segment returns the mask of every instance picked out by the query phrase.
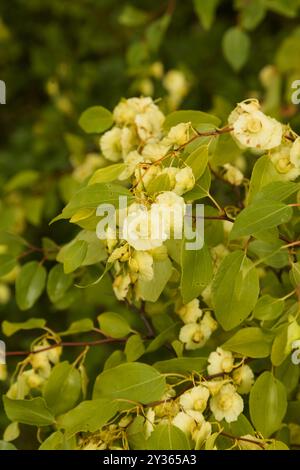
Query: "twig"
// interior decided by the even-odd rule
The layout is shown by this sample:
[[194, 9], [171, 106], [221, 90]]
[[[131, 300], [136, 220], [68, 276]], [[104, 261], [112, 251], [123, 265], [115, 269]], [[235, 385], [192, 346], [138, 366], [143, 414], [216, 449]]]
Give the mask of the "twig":
[[56, 343], [46, 347], [31, 351], [7, 351], [6, 354], [7, 357], [16, 356], [27, 356], [33, 354], [37, 354], [41, 352], [47, 351], [59, 347], [77, 347], [96, 346], [104, 344], [109, 344], [118, 342], [125, 343], [127, 338], [116, 339], [118, 338], [105, 338], [100, 340], [76, 342], [62, 342]]

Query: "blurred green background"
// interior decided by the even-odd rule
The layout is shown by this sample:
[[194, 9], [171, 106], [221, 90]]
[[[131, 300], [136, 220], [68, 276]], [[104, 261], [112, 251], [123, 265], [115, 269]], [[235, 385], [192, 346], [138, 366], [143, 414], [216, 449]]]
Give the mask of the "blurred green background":
[[[19, 234], [39, 247], [46, 236], [57, 243], [64, 243], [72, 237], [73, 229], [70, 224], [59, 223], [49, 227], [49, 220], [55, 216], [80, 183], [73, 170], [83, 165], [86, 153], [99, 154], [98, 139], [84, 136], [77, 123], [81, 112], [89, 106], [100, 104], [112, 110], [121, 97], [150, 94], [155, 98], [162, 98], [161, 105], [165, 113], [177, 107], [212, 111], [224, 120], [236, 103], [250, 96], [261, 99], [265, 111], [281, 120], [290, 122], [296, 131], [300, 130], [299, 106], [291, 103], [292, 82], [300, 77], [300, 0], [71, 0], [3, 0], [0, 4], [0, 79], [5, 81], [7, 89], [6, 105], [0, 105], [0, 229]], [[43, 316], [57, 332], [79, 317], [94, 317], [103, 309], [122, 309], [126, 313], [126, 308], [116, 304], [109, 282], [104, 281], [100, 285], [83, 291], [75, 289], [58, 311], [53, 309], [45, 295], [29, 313], [20, 313], [15, 303], [11, 279], [0, 279], [0, 320], [23, 321], [32, 316]], [[185, 81], [184, 90], [175, 103], [170, 100], [170, 90], [166, 83], [168, 72], [180, 72]], [[90, 354], [90, 369], [99, 371], [111, 348], [107, 347]], [[8, 349], [27, 349], [31, 336], [17, 336], [8, 342]], [[20, 446], [26, 449], [26, 441]]]

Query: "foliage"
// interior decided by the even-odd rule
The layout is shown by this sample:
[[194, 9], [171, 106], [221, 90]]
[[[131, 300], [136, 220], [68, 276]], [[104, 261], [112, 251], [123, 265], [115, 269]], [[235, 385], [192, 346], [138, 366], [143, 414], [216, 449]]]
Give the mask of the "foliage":
[[[300, 146], [298, 106], [291, 102], [292, 82], [299, 77], [299, 0], [283, 0], [166, 2], [74, 1], [66, 6], [60, 0], [23, 2], [15, 0], [19, 16], [8, 2], [0, 6], [0, 34], [1, 62], [8, 91], [0, 161], [1, 169], [0, 236], [0, 312], [7, 351], [7, 367], [0, 366], [3, 396], [1, 449], [253, 449], [293, 449], [300, 445], [299, 368], [292, 360], [299, 348], [299, 206]], [[99, 221], [106, 222], [98, 207], [113, 206], [121, 216], [120, 198], [126, 197], [130, 213], [112, 229], [104, 223], [104, 236], [99, 236]], [[183, 236], [181, 222], [204, 222], [204, 244], [189, 251], [188, 244], [196, 240]], [[144, 233], [151, 216], [159, 228], [158, 238]], [[136, 222], [134, 233], [121, 234], [125, 222]], [[167, 209], [175, 207], [175, 219], [168, 220]], [[196, 204], [204, 204], [204, 215], [196, 212]], [[187, 214], [187, 204], [192, 204], [192, 212]]]

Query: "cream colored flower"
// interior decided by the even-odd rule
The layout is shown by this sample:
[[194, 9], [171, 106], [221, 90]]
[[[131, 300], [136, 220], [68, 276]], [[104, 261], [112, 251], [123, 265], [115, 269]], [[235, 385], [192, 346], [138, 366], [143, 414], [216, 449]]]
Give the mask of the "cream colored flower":
[[204, 418], [201, 412], [196, 411], [192, 410], [187, 411], [189, 412], [180, 412], [173, 418], [172, 423], [174, 425], [180, 429], [186, 434], [189, 435], [194, 431], [197, 426], [197, 425], [201, 425], [204, 421]]
[[138, 274], [139, 279], [145, 281], [149, 281], [153, 279], [154, 272], [153, 271], [153, 257], [148, 252], [144, 251], [135, 251], [132, 256], [131, 260], [129, 261], [134, 262], [134, 269]]
[[232, 371], [234, 364], [234, 359], [232, 354], [230, 351], [226, 351], [219, 347], [218, 346], [217, 350], [211, 353], [208, 358], [208, 362], [209, 364], [207, 368], [209, 375], [213, 375], [221, 373], [229, 373]]
[[239, 145], [243, 148], [253, 148], [267, 150], [274, 148], [280, 145], [283, 133], [282, 126], [277, 120], [267, 116], [260, 110], [260, 106], [257, 100], [251, 99], [253, 100], [246, 100], [238, 104], [234, 111], [230, 115], [228, 121], [229, 125], [233, 128], [232, 135]]
[[211, 330], [208, 326], [204, 324], [204, 325], [196, 323], [188, 323], [181, 328], [179, 335], [179, 340], [184, 343], [187, 350], [192, 350], [200, 348], [204, 346], [209, 338], [211, 334]]
[[[34, 370], [38, 372], [38, 374], [46, 378], [49, 377], [51, 370], [51, 366], [49, 360], [49, 351], [42, 351], [35, 353], [31, 354], [30, 358], [30, 362]], [[44, 343], [42, 344], [34, 347], [34, 351], [37, 351], [46, 347], [50, 345], [45, 343]]]
[[162, 133], [162, 126], [165, 119], [163, 114], [156, 105], [152, 105], [156, 107], [152, 107], [146, 112], [142, 114], [138, 114], [135, 118], [135, 123], [137, 127], [137, 132], [140, 139], [144, 142], [156, 140], [156, 139], [161, 137]]
[[170, 237], [172, 232], [175, 238], [181, 238], [182, 234], [183, 226], [183, 222], [186, 209], [186, 205], [183, 198], [171, 191], [166, 191], [158, 195], [153, 206], [153, 211], [155, 211], [161, 219], [164, 224], [167, 235]]
[[155, 165], [139, 165], [135, 170], [135, 178], [137, 182], [137, 188], [142, 189], [147, 189], [147, 188], [151, 181], [160, 175], [161, 171], [160, 167]]
[[224, 167], [226, 171], [224, 174], [224, 179], [233, 185], [238, 186], [242, 184], [244, 177], [243, 173], [237, 168], [230, 164], [228, 163], [224, 165]]
[[124, 156], [124, 162], [126, 166], [125, 170], [119, 175], [118, 179], [122, 181], [128, 179], [134, 173], [137, 166], [138, 165], [144, 161], [143, 157], [135, 150], [131, 151], [128, 155]]
[[194, 420], [191, 416], [184, 412], [180, 412], [172, 419], [172, 424], [177, 427], [181, 430], [186, 434], [190, 434], [195, 424]]
[[126, 297], [128, 293], [130, 284], [131, 284], [131, 279], [128, 273], [125, 275], [118, 275], [115, 279], [113, 285], [113, 289], [116, 296], [118, 300], [124, 300]]
[[142, 154], [145, 159], [154, 162], [163, 158], [167, 153], [170, 147], [160, 142], [156, 142], [158, 143], [149, 143], [145, 145], [143, 149]]
[[218, 328], [218, 324], [214, 318], [212, 316], [210, 312], [206, 312], [203, 317], [201, 321], [200, 320], [200, 325], [201, 325], [210, 329], [211, 333], [211, 334]]
[[217, 421], [221, 421], [225, 418], [225, 421], [229, 423], [237, 420], [238, 416], [242, 413], [244, 406], [243, 400], [237, 392], [232, 384], [225, 384], [217, 394], [210, 399], [210, 408], [214, 416]]
[[27, 384], [30, 389], [35, 388], [40, 388], [43, 383], [45, 382], [45, 378], [42, 377], [32, 369], [31, 370], [25, 371], [23, 374], [26, 379]]
[[246, 363], [233, 371], [232, 377], [234, 382], [237, 387], [237, 389], [238, 393], [243, 394], [247, 394], [249, 393], [254, 382], [254, 375], [252, 370]]
[[196, 448], [199, 449], [202, 445], [208, 438], [211, 435], [212, 429], [211, 423], [207, 421], [203, 421], [203, 423], [197, 426], [192, 432], [192, 438], [196, 443]]
[[157, 106], [153, 102], [152, 98], [149, 97], [145, 98], [138, 98], [134, 97], [134, 98], [125, 99], [121, 100], [119, 104], [114, 108], [113, 113], [114, 118], [118, 125], [123, 125], [134, 124], [135, 118], [137, 114], [146, 112], [146, 110], [153, 106]]
[[175, 126], [171, 127], [171, 128], [166, 138], [166, 142], [176, 147], [179, 147], [187, 143], [190, 137], [190, 132], [191, 124], [189, 123], [180, 123]]
[[122, 157], [122, 149], [121, 142], [122, 130], [117, 127], [113, 127], [112, 129], [103, 134], [103, 135], [100, 139], [100, 147], [102, 152], [106, 159], [111, 160], [109, 161], [115, 162], [119, 161]]
[[180, 317], [185, 324], [190, 323], [195, 323], [202, 317], [203, 313], [199, 306], [200, 302], [197, 298], [191, 301], [187, 304], [184, 305], [179, 308], [176, 312]]
[[122, 153], [123, 157], [126, 157], [128, 153], [136, 148], [139, 144], [136, 132], [132, 126], [128, 127], [123, 127], [121, 130], [121, 134], [120, 141]]
[[192, 169], [189, 167], [185, 167], [177, 172], [175, 176], [175, 183], [174, 192], [179, 195], [181, 195], [190, 190], [194, 187], [195, 183], [195, 178]]
[[163, 85], [170, 94], [179, 101], [188, 93], [189, 88], [187, 80], [183, 72], [179, 70], [173, 69], [167, 72], [165, 76], [163, 81]]
[[296, 179], [300, 174], [300, 138], [297, 138], [293, 143], [288, 141], [284, 142], [282, 145], [275, 149], [270, 153], [270, 158], [278, 173], [281, 175], [282, 179], [291, 181]]
[[149, 408], [147, 411], [145, 418], [145, 423], [144, 427], [145, 431], [145, 435], [146, 439], [148, 439], [152, 433], [154, 429], [155, 415], [155, 411], [152, 409], [154, 408]]
[[130, 213], [124, 220], [123, 225], [122, 236], [134, 249], [145, 251], [161, 246], [167, 237], [163, 221], [158, 214], [151, 211], [141, 207]]
[[128, 243], [118, 247], [114, 249], [114, 250], [111, 254], [108, 259], [108, 263], [113, 263], [118, 260], [119, 260], [122, 262], [128, 261], [130, 256]]
[[209, 390], [205, 386], [199, 385], [183, 393], [180, 397], [180, 404], [184, 411], [194, 410], [196, 411], [203, 412], [206, 408], [209, 396]]

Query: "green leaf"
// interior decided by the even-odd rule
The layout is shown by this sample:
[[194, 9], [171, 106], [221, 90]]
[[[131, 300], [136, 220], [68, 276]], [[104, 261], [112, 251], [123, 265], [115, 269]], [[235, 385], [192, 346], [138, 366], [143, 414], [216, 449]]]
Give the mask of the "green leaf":
[[266, 357], [270, 355], [272, 339], [274, 335], [265, 333], [261, 328], [255, 327], [250, 327], [248, 328], [243, 328], [238, 331], [228, 340], [222, 345], [223, 349], [235, 352], [251, 358], [261, 358]]
[[250, 204], [257, 193], [265, 186], [273, 182], [279, 181], [281, 178], [280, 174], [277, 172], [273, 164], [268, 156], [263, 156], [257, 160], [253, 168], [250, 183], [249, 191], [247, 199], [247, 203]]
[[95, 171], [92, 177], [89, 179], [88, 184], [89, 185], [97, 184], [102, 183], [109, 183], [115, 181], [122, 172], [126, 167], [126, 163], [117, 163], [108, 166], [104, 168], [101, 168]]
[[149, 14], [146, 12], [132, 5], [127, 4], [129, 5], [125, 5], [120, 14], [118, 18], [119, 23], [124, 26], [131, 27], [136, 27], [144, 25], [149, 19]]
[[284, 360], [291, 354], [293, 346], [294, 341], [298, 340], [300, 337], [300, 326], [295, 319], [290, 323], [282, 328], [280, 332], [276, 336], [272, 346], [271, 357], [272, 364], [275, 366], [278, 366], [283, 363]]
[[39, 329], [44, 327], [46, 325], [46, 321], [45, 319], [37, 318], [31, 318], [24, 322], [14, 322], [16, 323], [9, 322], [5, 320], [2, 324], [2, 329], [3, 333], [7, 336], [11, 336], [17, 332], [21, 330]]
[[133, 362], [140, 358], [144, 353], [145, 351], [145, 347], [140, 335], [138, 334], [134, 334], [136, 335], [131, 335], [128, 339], [126, 343], [124, 352], [125, 352], [127, 362]]
[[180, 323], [178, 322], [173, 324], [172, 324], [165, 329], [152, 340], [148, 346], [146, 350], [147, 353], [156, 351], [157, 350], [167, 342], [171, 342], [177, 338], [178, 338], [179, 329]]
[[201, 22], [203, 27], [205, 30], [209, 30], [211, 27], [215, 18], [215, 15], [217, 7], [220, 2], [220, 0], [194, 0], [194, 6], [197, 14]]
[[180, 291], [183, 299], [183, 303], [186, 304], [198, 296], [210, 282], [213, 275], [212, 262], [210, 252], [205, 244], [200, 250], [189, 250], [185, 249], [185, 244], [187, 240], [183, 240], [181, 263], [182, 271], [180, 285]]
[[206, 167], [206, 169], [201, 177], [197, 180], [193, 189], [187, 192], [183, 195], [185, 201], [192, 201], [200, 199], [208, 196], [209, 194], [209, 190], [211, 183], [211, 173], [208, 167]]
[[212, 288], [212, 298], [215, 309], [215, 313], [218, 320], [224, 330], [228, 330], [232, 329], [241, 323], [246, 319], [253, 309], [257, 300], [259, 292], [259, 281], [257, 272], [251, 260], [247, 258], [242, 251], [235, 251], [224, 258], [213, 281]]
[[0, 440], [0, 451], [2, 451], [9, 450], [9, 451], [13, 450], [17, 450], [17, 448], [12, 444], [3, 440]]
[[262, 435], [266, 438], [270, 437], [274, 432], [278, 430], [286, 412], [287, 406], [287, 400], [285, 388], [280, 381], [275, 378], [270, 372], [267, 371], [260, 375], [251, 389], [249, 402], [251, 419], [257, 431], [262, 433]]
[[79, 432], [95, 432], [99, 430], [115, 415], [118, 410], [117, 404], [108, 399], [99, 398], [101, 399], [85, 401], [81, 402], [78, 406], [58, 418], [58, 427], [65, 430], [67, 438]]
[[113, 125], [113, 117], [112, 113], [108, 110], [101, 106], [93, 106], [84, 111], [81, 115], [79, 120], [79, 124], [82, 129], [87, 133], [101, 133], [105, 131]]
[[170, 178], [168, 174], [162, 174], [151, 180], [149, 184], [146, 187], [147, 193], [150, 195], [154, 195], [160, 192], [165, 191], [169, 191], [171, 188], [171, 182]]
[[263, 200], [258, 202], [254, 202], [239, 213], [235, 221], [230, 236], [231, 240], [244, 236], [251, 235], [263, 229], [264, 230], [281, 225], [289, 221], [293, 213], [292, 208], [278, 201]]
[[74, 322], [72, 322], [68, 329], [63, 332], [59, 333], [60, 336], [65, 336], [72, 335], [85, 332], [89, 332], [93, 330], [94, 326], [94, 325], [93, 321], [89, 318], [83, 318], [85, 319], [78, 320]]
[[75, 406], [80, 398], [81, 392], [81, 377], [79, 371], [76, 369], [66, 361], [64, 361], [54, 366], [43, 390], [43, 395], [48, 407], [55, 416], [61, 415]]
[[63, 262], [64, 266], [64, 274], [68, 274], [74, 271], [82, 265], [85, 259], [87, 253], [88, 247], [88, 243], [83, 240], [76, 240], [63, 247], [60, 252], [57, 258], [58, 261]]
[[171, 20], [171, 16], [168, 12], [156, 20], [151, 22], [145, 32], [145, 36], [147, 44], [150, 50], [155, 53], [159, 48], [162, 42], [167, 29]]
[[267, 9], [266, 0], [251, 0], [251, 2], [246, 2], [241, 4], [242, 8], [241, 11], [241, 24], [244, 29], [252, 30], [257, 27], [260, 22], [262, 21], [265, 16]]
[[58, 431], [57, 431], [53, 433], [44, 441], [43, 441], [39, 448], [39, 450], [62, 450], [63, 440], [64, 442], [64, 436], [62, 432]]
[[278, 298], [275, 298], [270, 295], [266, 294], [258, 299], [257, 304], [256, 304], [253, 312], [253, 316], [258, 319], [264, 321], [273, 320], [277, 318], [282, 314], [284, 307], [284, 301]]
[[51, 425], [55, 421], [53, 416], [48, 408], [44, 399], [40, 397], [35, 398], [28, 400], [13, 400], [5, 396], [3, 396], [4, 409], [6, 414], [11, 421], [16, 421], [23, 424], [33, 425], [38, 427]]
[[47, 286], [47, 293], [51, 302], [55, 303], [61, 299], [71, 285], [73, 280], [73, 276], [69, 274], [65, 274], [63, 268], [61, 264], [58, 264], [53, 267], [49, 273], [48, 277]]
[[106, 335], [113, 338], [121, 338], [125, 337], [132, 331], [130, 326], [125, 318], [121, 315], [117, 313], [111, 312], [106, 312], [101, 314], [97, 318], [101, 331]]
[[152, 281], [146, 281], [138, 280], [136, 284], [136, 295], [146, 301], [152, 302], [156, 302], [160, 296], [171, 276], [172, 272], [172, 264], [169, 259], [165, 259], [167, 260], [159, 261], [155, 260], [153, 264], [153, 269], [154, 275]]
[[251, 424], [244, 414], [240, 414], [237, 420], [230, 423], [228, 423], [224, 420], [221, 425], [224, 426], [224, 431], [234, 436], [244, 436], [248, 434], [253, 435], [255, 435], [255, 432]]
[[1, 255], [0, 256], [0, 277], [4, 276], [10, 272], [11, 272], [13, 268], [17, 265], [17, 262], [15, 258], [9, 254], [3, 254]]
[[183, 431], [172, 424], [168, 423], [169, 424], [160, 424], [156, 426], [150, 437], [147, 441], [147, 450], [190, 450], [190, 445], [186, 435]]
[[126, 431], [126, 435], [127, 437], [130, 450], [145, 450], [147, 445], [144, 431], [145, 427], [145, 420], [141, 415], [137, 415], [132, 422], [127, 428]]
[[292, 283], [295, 287], [300, 285], [300, 263], [298, 262], [296, 263], [291, 263], [290, 279]]
[[208, 162], [208, 146], [206, 145], [202, 145], [198, 147], [192, 152], [188, 156], [185, 161], [185, 164], [191, 168], [193, 172], [196, 181], [202, 176], [207, 166]]
[[165, 390], [166, 384], [165, 379], [155, 368], [143, 363], [125, 363], [113, 368], [106, 370], [99, 375], [96, 379], [93, 392], [93, 398], [109, 398], [110, 400], [131, 401], [130, 407], [133, 401], [145, 404], [155, 401], [160, 400]]
[[248, 58], [250, 50], [250, 41], [249, 36], [238, 27], [232, 27], [228, 29], [223, 37], [222, 45], [223, 47], [224, 56], [235, 71], [239, 71], [245, 64]]
[[193, 372], [201, 373], [205, 371], [207, 367], [207, 357], [178, 357], [180, 358], [175, 358], [163, 361], [159, 361], [154, 364], [154, 367], [162, 373], [174, 373], [189, 374]]
[[128, 189], [120, 185], [112, 183], [97, 183], [85, 187], [76, 192], [67, 205], [63, 210], [63, 212], [50, 222], [52, 223], [58, 220], [71, 218], [79, 209], [96, 209], [101, 204], [111, 204], [115, 206], [118, 206], [120, 196], [126, 196], [129, 204], [134, 199]]
[[18, 306], [22, 310], [26, 310], [31, 308], [41, 295], [45, 287], [47, 274], [46, 269], [41, 264], [36, 261], [32, 261], [23, 265], [23, 266], [16, 280], [16, 298]]
[[209, 114], [201, 111], [187, 110], [182, 110], [178, 111], [175, 111], [167, 115], [164, 123], [164, 127], [165, 131], [169, 131], [171, 127], [175, 126], [180, 123], [185, 122], [191, 122], [192, 126], [196, 128], [202, 124], [211, 124], [217, 127], [219, 126], [221, 122], [220, 119], [215, 116]]
[[29, 188], [39, 179], [40, 175], [36, 170], [24, 170], [22, 171], [17, 173], [5, 184], [4, 189], [8, 192], [26, 188]]
[[288, 250], [281, 248], [286, 244], [280, 240], [273, 241], [271, 244], [261, 240], [255, 240], [249, 244], [249, 253], [254, 254], [263, 262], [267, 265], [279, 269], [284, 267], [289, 264], [289, 257]]
[[288, 198], [300, 189], [300, 184], [289, 181], [274, 181], [264, 186], [255, 194], [253, 198], [253, 202], [257, 202], [257, 201], [266, 199], [276, 201], [282, 201]]

